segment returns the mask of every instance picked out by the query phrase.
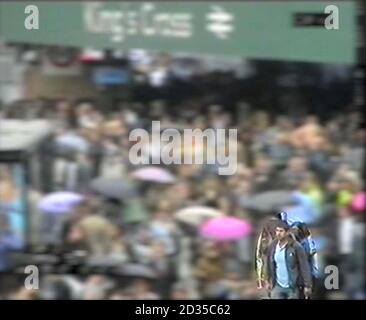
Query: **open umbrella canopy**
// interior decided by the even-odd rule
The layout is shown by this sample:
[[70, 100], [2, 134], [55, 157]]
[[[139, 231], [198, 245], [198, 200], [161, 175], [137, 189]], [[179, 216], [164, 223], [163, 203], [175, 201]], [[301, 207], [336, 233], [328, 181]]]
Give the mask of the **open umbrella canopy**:
[[219, 217], [213, 218], [209, 220], [202, 225], [200, 229], [200, 235], [206, 238], [217, 240], [237, 240], [250, 234], [252, 230], [251, 224], [245, 220], [234, 217], [228, 216]]
[[207, 219], [217, 217], [223, 216], [224, 214], [220, 211], [214, 208], [202, 206], [193, 206], [191, 207], [183, 208], [175, 213], [175, 218], [179, 221], [190, 225], [197, 226], [201, 224]]
[[317, 208], [315, 204], [311, 198], [307, 195], [303, 193], [299, 192], [294, 192], [292, 195], [292, 199], [294, 200], [294, 204], [290, 206], [285, 207], [281, 208], [286, 212], [287, 216], [286, 219], [289, 224], [296, 222], [303, 222], [307, 224], [312, 224], [318, 221], [319, 217]]
[[98, 255], [94, 256], [90, 256], [88, 259], [87, 257], [86, 263], [88, 267], [112, 268], [117, 267], [121, 265], [121, 260], [120, 258], [116, 256], [106, 255]]
[[91, 190], [95, 192], [108, 198], [120, 200], [135, 196], [136, 192], [131, 184], [126, 181], [119, 179], [100, 177], [92, 181], [90, 186]]
[[351, 205], [352, 209], [357, 212], [363, 212], [366, 208], [366, 192], [359, 192], [353, 197]]
[[69, 134], [64, 134], [57, 137], [55, 141], [58, 146], [62, 147], [66, 147], [75, 151], [86, 152], [87, 152], [89, 148], [89, 144], [86, 139], [74, 133], [67, 133]]
[[256, 194], [251, 198], [246, 198], [240, 201], [241, 206], [245, 208], [250, 210], [254, 210], [263, 213], [267, 213], [275, 211], [284, 206], [291, 205], [295, 203], [295, 201], [293, 197], [293, 193], [288, 191], [267, 191], [265, 192]]
[[46, 213], [61, 213], [59, 214], [65, 213], [71, 210], [74, 206], [78, 204], [84, 200], [84, 196], [76, 193], [66, 191], [57, 192], [51, 193], [42, 198], [39, 203], [38, 206], [40, 210]]
[[131, 173], [131, 176], [137, 180], [145, 181], [149, 181], [159, 183], [174, 183], [176, 180], [175, 176], [171, 174], [168, 170], [159, 167], [149, 166], [151, 167], [147, 167], [141, 168], [136, 170]]
[[145, 265], [136, 263], [128, 263], [120, 266], [115, 269], [115, 273], [121, 276], [142, 278], [153, 279], [157, 278], [157, 275], [155, 271], [151, 268]]
[[307, 208], [300, 205], [296, 205], [298, 206], [285, 207], [284, 210], [286, 211], [287, 215], [287, 221], [290, 225], [291, 224], [295, 222], [303, 222], [307, 224], [312, 224], [316, 222], [316, 217], [311, 211], [307, 210]]

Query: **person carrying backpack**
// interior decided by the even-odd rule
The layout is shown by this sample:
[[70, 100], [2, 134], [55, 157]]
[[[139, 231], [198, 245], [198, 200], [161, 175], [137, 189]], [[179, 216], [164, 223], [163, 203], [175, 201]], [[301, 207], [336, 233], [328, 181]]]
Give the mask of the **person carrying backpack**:
[[[310, 231], [305, 223], [301, 222], [296, 222], [291, 225], [291, 232], [295, 240], [299, 242], [305, 250], [308, 260], [310, 267], [313, 285], [313, 288], [317, 287], [319, 290], [319, 283], [321, 276], [320, 268], [318, 258], [318, 254], [316, 246]], [[306, 298], [303, 295], [302, 298]]]
[[312, 275], [313, 277], [318, 278], [320, 274], [319, 267], [317, 259], [317, 249], [316, 247], [310, 231], [305, 223], [301, 222], [296, 222], [291, 225], [291, 232], [296, 240], [302, 245], [306, 252], [308, 257]]

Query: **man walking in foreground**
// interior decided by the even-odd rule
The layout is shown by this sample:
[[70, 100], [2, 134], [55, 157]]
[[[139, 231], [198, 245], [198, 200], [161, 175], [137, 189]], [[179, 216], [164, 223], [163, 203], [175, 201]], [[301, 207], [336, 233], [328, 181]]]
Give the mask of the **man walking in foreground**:
[[299, 299], [301, 289], [302, 290], [306, 299], [310, 297], [312, 284], [311, 279], [311, 272], [309, 262], [304, 248], [295, 240], [290, 235], [290, 228], [284, 221], [279, 221], [276, 230], [276, 238], [269, 246], [267, 260], [267, 290], [271, 291], [271, 299]]

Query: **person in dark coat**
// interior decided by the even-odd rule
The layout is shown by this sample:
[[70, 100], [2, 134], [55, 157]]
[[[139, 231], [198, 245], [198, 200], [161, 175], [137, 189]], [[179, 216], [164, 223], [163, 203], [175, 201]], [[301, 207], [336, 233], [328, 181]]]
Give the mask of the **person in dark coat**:
[[283, 221], [279, 221], [276, 230], [276, 239], [268, 246], [267, 266], [267, 270], [266, 274], [267, 278], [267, 290], [271, 290], [271, 299], [298, 299], [299, 297], [300, 290], [303, 290], [305, 297], [310, 297], [312, 285], [311, 271], [309, 262], [305, 250], [302, 245], [295, 240], [290, 235], [290, 227]]

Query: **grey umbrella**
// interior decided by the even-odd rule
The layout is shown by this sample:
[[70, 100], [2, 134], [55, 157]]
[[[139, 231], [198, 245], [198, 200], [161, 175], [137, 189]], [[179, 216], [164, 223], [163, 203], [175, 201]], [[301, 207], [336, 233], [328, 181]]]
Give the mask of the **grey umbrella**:
[[121, 276], [134, 277], [142, 278], [153, 279], [157, 278], [157, 275], [155, 271], [151, 268], [142, 264], [132, 263], [127, 263], [129, 264], [124, 264], [115, 269], [115, 273]]
[[250, 210], [254, 210], [263, 213], [267, 213], [276, 210], [278, 210], [283, 207], [295, 204], [295, 201], [293, 197], [293, 192], [287, 191], [269, 191], [261, 193], [256, 194], [251, 197], [240, 198], [239, 202], [242, 207]]
[[93, 180], [90, 186], [91, 190], [95, 192], [108, 198], [113, 199], [121, 200], [129, 198], [136, 196], [136, 191], [134, 187], [127, 181], [121, 179], [107, 178], [101, 177]]
[[98, 256], [91, 256], [87, 261], [87, 265], [91, 267], [107, 267], [111, 268], [113, 267], [117, 267], [121, 265], [121, 263], [125, 263], [119, 257], [107, 255], [102, 255]]

